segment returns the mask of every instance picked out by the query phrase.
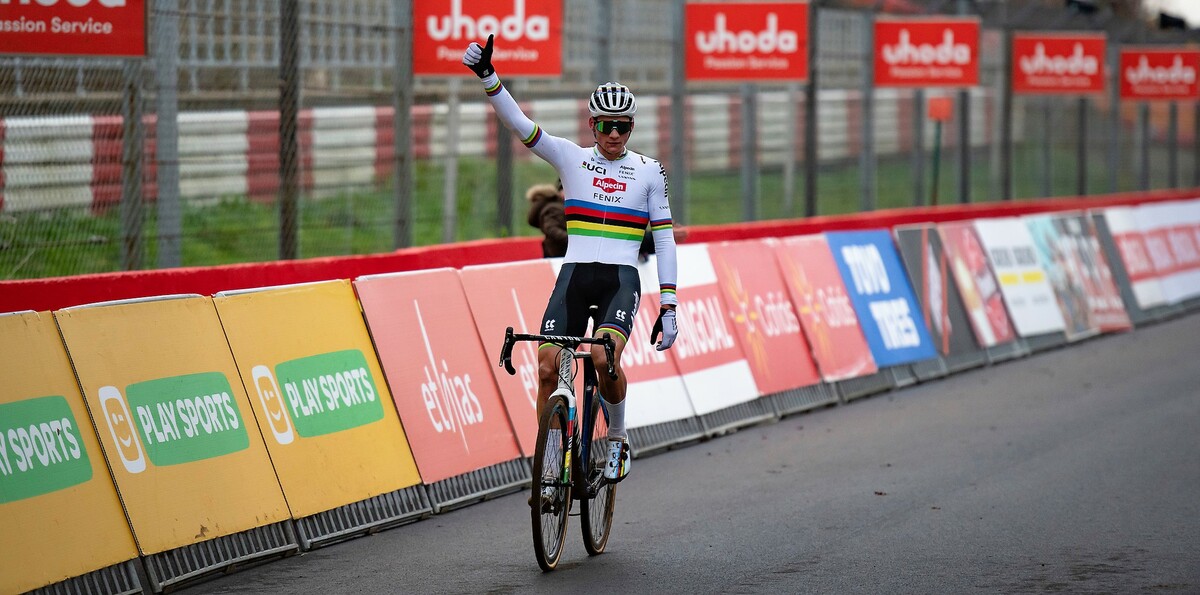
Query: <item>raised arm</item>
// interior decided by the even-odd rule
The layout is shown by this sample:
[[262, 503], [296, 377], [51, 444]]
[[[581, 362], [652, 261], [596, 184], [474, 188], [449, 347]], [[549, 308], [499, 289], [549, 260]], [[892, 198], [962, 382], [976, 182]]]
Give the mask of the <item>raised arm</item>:
[[481, 79], [490, 102], [502, 123], [521, 139], [522, 143], [540, 157], [557, 167], [565, 154], [564, 148], [568, 147], [573, 148], [577, 146], [570, 141], [544, 133], [540, 126], [527, 117], [502, 83], [491, 62], [494, 36], [490, 34], [484, 47], [475, 42], [470, 43], [463, 56], [463, 63]]

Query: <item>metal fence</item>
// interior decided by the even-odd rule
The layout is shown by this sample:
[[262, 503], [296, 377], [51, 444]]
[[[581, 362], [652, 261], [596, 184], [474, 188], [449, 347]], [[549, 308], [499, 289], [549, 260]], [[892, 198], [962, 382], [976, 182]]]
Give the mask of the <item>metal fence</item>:
[[[554, 172], [498, 128], [475, 80], [411, 77], [411, 0], [154, 0], [149, 15], [150, 56], [143, 60], [0, 57], [0, 111], [3, 148], [0, 183], [0, 279], [378, 252], [406, 246], [538, 232], [525, 225], [524, 188], [554, 179]], [[1007, 35], [1016, 30], [1095, 30], [1107, 32], [1113, 62], [1121, 45], [1194, 41], [1185, 33], [1169, 35], [1107, 15], [1084, 16], [1036, 3], [970, 2], [983, 23], [981, 83], [971, 91], [873, 89], [869, 78], [871, 13], [809, 5], [816, 41], [811, 84], [685, 84], [678, 70], [683, 0], [564, 0], [564, 74], [558, 79], [507, 80], [510, 88], [548, 132], [582, 141], [581, 99], [599, 82], [616, 78], [632, 86], [643, 106], [630, 147], [659, 158], [669, 169], [676, 220], [689, 225], [805, 216], [943, 202], [1019, 199], [1200, 185], [1196, 103], [1130, 104], [1107, 97], [1014, 97], [1005, 87]], [[934, 163], [934, 125], [924, 117], [927, 101], [950, 94], [964, 110], [942, 130], [940, 161]], [[966, 2], [945, 2], [934, 10], [965, 14]]]

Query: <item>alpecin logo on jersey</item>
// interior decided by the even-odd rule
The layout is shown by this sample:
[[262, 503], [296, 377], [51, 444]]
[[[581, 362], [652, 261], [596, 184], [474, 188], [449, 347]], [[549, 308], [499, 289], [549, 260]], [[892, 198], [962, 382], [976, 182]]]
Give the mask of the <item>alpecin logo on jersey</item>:
[[631, 180], [635, 180], [636, 169], [632, 167], [624, 165], [621, 165], [618, 170], [617, 176], [622, 179]]
[[622, 192], [626, 190], [626, 183], [610, 178], [593, 178], [593, 185], [607, 193], [616, 192]]
[[580, 164], [582, 168], [599, 174], [604, 175], [608, 172], [606, 170], [604, 167], [597, 164], [589, 163], [588, 161], [584, 161]]

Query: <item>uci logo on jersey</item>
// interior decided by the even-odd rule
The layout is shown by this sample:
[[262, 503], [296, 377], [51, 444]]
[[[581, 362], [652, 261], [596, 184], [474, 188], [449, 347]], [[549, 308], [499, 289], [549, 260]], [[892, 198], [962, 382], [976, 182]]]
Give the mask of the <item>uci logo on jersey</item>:
[[587, 170], [603, 175], [607, 173], [605, 168], [599, 165], [590, 163], [586, 161], [581, 163], [581, 167]]

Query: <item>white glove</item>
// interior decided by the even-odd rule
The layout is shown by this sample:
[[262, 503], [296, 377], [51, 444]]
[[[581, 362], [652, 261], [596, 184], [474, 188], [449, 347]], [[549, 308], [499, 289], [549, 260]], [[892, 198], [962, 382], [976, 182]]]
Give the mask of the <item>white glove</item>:
[[[676, 339], [678, 332], [676, 317], [676, 313], [674, 309], [662, 309], [656, 321], [651, 334], [650, 342], [655, 345], [658, 351], [663, 351], [670, 348]], [[661, 341], [656, 341], [660, 331], [662, 335]]]

